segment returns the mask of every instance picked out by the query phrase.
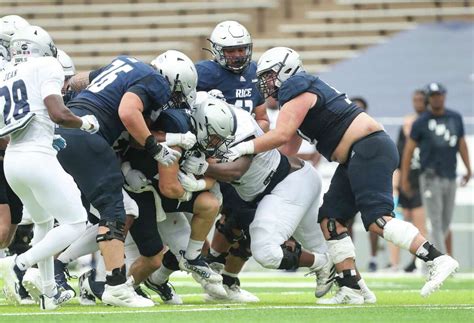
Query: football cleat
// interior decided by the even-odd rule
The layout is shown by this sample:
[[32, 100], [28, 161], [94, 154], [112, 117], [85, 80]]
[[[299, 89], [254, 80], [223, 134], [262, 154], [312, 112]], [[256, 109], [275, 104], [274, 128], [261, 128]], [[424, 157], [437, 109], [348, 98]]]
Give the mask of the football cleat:
[[57, 308], [61, 305], [73, 299], [75, 295], [74, 291], [59, 289], [55, 296], [51, 297], [49, 297], [45, 295], [44, 294], [40, 296], [40, 308], [43, 310], [53, 310]]
[[200, 254], [196, 259], [190, 260], [185, 258], [184, 251], [180, 251], [182, 256], [179, 261], [179, 265], [180, 269], [187, 272], [192, 273], [194, 278], [197, 280], [196, 277], [197, 276], [199, 280], [203, 280], [208, 282], [212, 284], [217, 283], [222, 284], [223, 279], [221, 275], [215, 272], [210, 268], [208, 264]]
[[321, 266], [316, 268], [312, 268], [305, 276], [315, 274], [316, 276], [316, 281], [317, 285], [315, 291], [315, 296], [318, 298], [322, 297], [328, 293], [334, 283], [334, 279], [336, 271], [335, 267], [328, 254], [326, 254], [328, 260], [325, 264]]
[[221, 299], [225, 299], [227, 297], [227, 293], [224, 288], [222, 281], [218, 282], [211, 282], [194, 273], [193, 272], [192, 276], [194, 280], [200, 284], [205, 292], [215, 298]]
[[336, 293], [333, 297], [329, 298], [319, 299], [316, 304], [326, 305], [345, 304], [364, 304], [364, 298], [362, 294], [361, 290], [354, 289], [344, 286], [342, 286]]
[[369, 289], [367, 285], [363, 279], [358, 280], [358, 284], [361, 290], [361, 292], [364, 298], [364, 303], [369, 304], [375, 304], [377, 299], [375, 293], [374, 293]]
[[40, 301], [40, 297], [42, 294], [42, 283], [39, 270], [40, 269], [31, 267], [25, 272], [22, 283], [28, 293], [35, 302], [39, 302]]
[[204, 260], [208, 263], [210, 268], [217, 273], [221, 273], [225, 266], [227, 253], [223, 253], [218, 256], [217, 257], [213, 256], [209, 253], [208, 255], [204, 257]]
[[6, 297], [6, 299], [14, 303], [20, 303], [21, 299], [19, 294], [20, 282], [24, 273], [17, 267], [15, 263], [16, 255], [0, 259], [0, 272], [4, 282], [4, 286], [3, 290]]
[[134, 288], [134, 280], [132, 276], [130, 276], [125, 283], [119, 285], [113, 286], [106, 284], [102, 296], [102, 300], [105, 304], [123, 307], [151, 307], [155, 305], [152, 300], [141, 296], [137, 294]]
[[70, 276], [67, 266], [67, 265], [55, 258], [54, 262], [54, 266], [55, 280], [58, 287], [64, 290], [67, 290], [73, 292], [75, 297], [76, 294], [75, 290], [68, 284], [67, 279], [67, 278], [71, 278], [71, 274]]
[[443, 255], [436, 258], [432, 261], [426, 262], [429, 272], [427, 281], [422, 288], [420, 293], [422, 297], [426, 297], [435, 291], [440, 288], [444, 281], [451, 275], [456, 272], [459, 267], [459, 263], [453, 258], [448, 255]]
[[181, 298], [176, 292], [173, 286], [167, 281], [165, 283], [161, 284], [156, 284], [153, 282], [148, 278], [149, 279], [146, 279], [144, 283], [146, 287], [153, 291], [157, 293], [165, 304], [175, 305], [179, 305], [183, 304], [183, 302]]
[[257, 296], [245, 290], [241, 289], [239, 285], [235, 284], [228, 286], [224, 284], [223, 287], [226, 292], [227, 296], [223, 298], [217, 298], [212, 296], [208, 294], [205, 295], [204, 299], [209, 302], [216, 301], [221, 301], [223, 300], [238, 303], [253, 303], [261, 301]]
[[93, 291], [90, 284], [90, 280], [94, 280], [95, 278], [95, 269], [92, 269], [82, 274], [79, 278], [79, 303], [84, 306], [91, 306], [96, 305], [96, 297]]

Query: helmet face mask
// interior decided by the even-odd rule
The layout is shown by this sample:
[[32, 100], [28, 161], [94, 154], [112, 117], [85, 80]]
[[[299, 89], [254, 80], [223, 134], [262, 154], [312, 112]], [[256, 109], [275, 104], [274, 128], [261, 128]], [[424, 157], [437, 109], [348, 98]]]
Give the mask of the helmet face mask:
[[170, 50], [156, 57], [150, 64], [167, 80], [170, 85], [171, 93], [170, 99], [164, 108], [183, 108], [190, 109], [195, 98], [197, 82], [197, 72], [193, 62], [184, 54], [178, 51]]
[[25, 19], [19, 16], [15, 15], [8, 15], [0, 18], [0, 57], [9, 62], [11, 58], [10, 51], [10, 45], [11, 39], [14, 33], [19, 30], [27, 27], [29, 24]]
[[245, 70], [251, 61], [253, 44], [250, 35], [245, 27], [236, 21], [224, 21], [217, 25], [211, 35], [209, 40], [211, 44], [211, 52], [214, 56], [214, 60], [220, 64], [224, 68], [235, 73], [240, 73]]

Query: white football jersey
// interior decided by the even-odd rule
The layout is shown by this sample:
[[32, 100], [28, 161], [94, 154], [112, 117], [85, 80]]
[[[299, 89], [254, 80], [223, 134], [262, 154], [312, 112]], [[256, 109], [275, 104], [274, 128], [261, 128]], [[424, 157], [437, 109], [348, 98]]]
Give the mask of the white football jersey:
[[[264, 191], [268, 183], [266, 180], [272, 172], [275, 172], [280, 162], [281, 156], [277, 149], [272, 149], [272, 150], [260, 153], [254, 156], [250, 167], [244, 175], [237, 181], [231, 183], [234, 187], [241, 198], [246, 201], [251, 201], [255, 199], [257, 195]], [[248, 112], [240, 108], [235, 108], [235, 113], [237, 121], [237, 128], [234, 141], [231, 145], [235, 145], [247, 139], [262, 136], [264, 133], [255, 120]]]
[[10, 134], [10, 142], [7, 150], [24, 151], [33, 151], [54, 152], [52, 145], [55, 125], [50, 118], [46, 107], [43, 101], [48, 95], [57, 95], [61, 96], [61, 91], [64, 81], [64, 73], [62, 67], [57, 59], [53, 57], [42, 57], [38, 58], [31, 58], [26, 62], [15, 65], [9, 64], [5, 70], [0, 72], [0, 108], [2, 111], [2, 118], [5, 125], [13, 124], [34, 113], [35, 117], [22, 129], [17, 130]]

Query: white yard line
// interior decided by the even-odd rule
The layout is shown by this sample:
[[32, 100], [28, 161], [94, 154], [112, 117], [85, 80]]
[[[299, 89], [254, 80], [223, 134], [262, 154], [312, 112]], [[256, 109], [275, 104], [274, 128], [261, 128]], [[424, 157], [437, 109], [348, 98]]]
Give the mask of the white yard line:
[[[228, 308], [222, 306], [230, 304], [217, 304], [221, 307], [213, 307], [209, 308], [209, 304], [207, 308], [178, 309], [148, 310], [122, 310], [118, 309], [113, 311], [93, 311], [85, 312], [81, 311], [75, 312], [40, 312], [18, 313], [8, 313], [0, 314], [0, 317], [16, 316], [53, 315], [57, 316], [66, 315], [83, 315], [118, 314], [168, 313], [181, 312], [203, 312], [226, 311], [272, 310], [277, 309], [299, 309], [322, 310], [326, 310], [330, 309], [334, 310], [360, 308], [374, 308], [374, 305], [366, 305], [320, 306], [316, 305], [312, 306], [245, 306]], [[472, 310], [474, 307], [470, 304], [453, 304], [444, 306], [442, 305], [424, 305], [419, 304], [415, 305], [377, 305], [377, 308], [396, 308], [417, 307], [428, 308], [431, 310]]]

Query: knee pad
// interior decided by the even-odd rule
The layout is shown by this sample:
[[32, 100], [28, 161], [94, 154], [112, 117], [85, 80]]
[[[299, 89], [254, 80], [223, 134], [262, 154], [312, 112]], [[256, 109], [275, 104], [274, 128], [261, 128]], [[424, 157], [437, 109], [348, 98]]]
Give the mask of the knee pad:
[[337, 232], [336, 219], [332, 218], [328, 218], [327, 227], [328, 231], [330, 235], [330, 239], [328, 240], [339, 240], [349, 236], [348, 232], [343, 232], [339, 234]]
[[227, 216], [224, 223], [219, 222], [218, 220], [215, 225], [217, 231], [218, 231], [223, 234], [227, 241], [232, 244], [243, 239], [245, 236], [242, 230], [241, 229], [240, 235], [236, 234], [232, 231], [233, 227], [233, 221], [228, 219]]
[[340, 239], [327, 240], [328, 248], [328, 252], [333, 262], [337, 264], [348, 258], [355, 258], [355, 247], [350, 236], [346, 235], [344, 238]]
[[176, 257], [171, 251], [167, 251], [164, 255], [162, 262], [162, 265], [167, 268], [171, 270], [176, 271], [180, 270], [178, 261]]
[[288, 269], [293, 270], [298, 268], [299, 266], [299, 259], [301, 255], [302, 251], [301, 246], [297, 241], [294, 241], [295, 245], [294, 247], [290, 246], [285, 243], [281, 245], [281, 247], [283, 251], [283, 257], [279, 266], [278, 269]]
[[103, 226], [108, 227], [109, 231], [103, 234], [98, 234], [96, 238], [97, 243], [116, 239], [121, 241], [124, 242], [125, 240], [124, 227], [124, 223], [119, 221], [114, 221], [100, 220], [99, 222], [99, 226]]
[[33, 237], [33, 224], [29, 225], [19, 225], [16, 230], [14, 238], [12, 242], [8, 248], [10, 254], [15, 254], [19, 255], [25, 252], [31, 248], [30, 244]]
[[238, 247], [234, 248], [235, 247], [230, 248], [229, 253], [234, 256], [242, 259], [246, 262], [252, 255], [251, 250], [250, 252], [250, 247], [249, 243], [246, 243], [246, 239], [240, 241]]
[[403, 248], [409, 250], [411, 244], [416, 236], [418, 235], [419, 231], [413, 224], [394, 218], [393, 218], [385, 224], [383, 228], [383, 235], [384, 239], [393, 243], [398, 246]]

